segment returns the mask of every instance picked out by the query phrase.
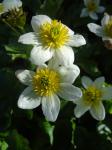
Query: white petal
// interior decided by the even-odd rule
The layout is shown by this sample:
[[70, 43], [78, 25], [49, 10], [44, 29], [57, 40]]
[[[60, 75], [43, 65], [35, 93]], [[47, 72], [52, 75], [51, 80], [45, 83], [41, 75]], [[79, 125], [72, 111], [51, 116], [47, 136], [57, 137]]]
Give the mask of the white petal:
[[39, 46], [40, 47], [35, 46], [32, 50], [31, 52], [30, 59], [31, 62], [36, 65], [42, 65], [43, 64], [50, 59], [51, 59], [51, 58], [53, 54], [53, 52], [49, 49], [44, 49], [43, 47]]
[[103, 93], [102, 98], [104, 100], [111, 100], [112, 98], [112, 87], [110, 86], [108, 87], [104, 87], [102, 90], [102, 95]]
[[24, 109], [32, 109], [38, 107], [40, 104], [40, 97], [37, 96], [33, 91], [31, 87], [29, 87], [25, 89], [21, 94], [18, 101], [18, 107]]
[[81, 97], [82, 96], [82, 92], [80, 88], [74, 86], [68, 83], [61, 83], [60, 85], [60, 89], [61, 88], [59, 92], [58, 91], [59, 96], [66, 100], [71, 101], [75, 101]]
[[69, 36], [70, 36], [74, 35], [74, 31], [70, 29], [70, 28], [63, 24], [68, 30], [68, 32]]
[[90, 113], [94, 119], [99, 120], [103, 120], [105, 117], [105, 109], [102, 103], [103, 102], [99, 102], [93, 105], [92, 106], [90, 110]]
[[98, 25], [93, 23], [89, 23], [87, 26], [91, 32], [95, 33], [97, 36], [102, 37], [103, 35], [103, 31], [102, 27]]
[[79, 47], [86, 44], [86, 42], [83, 36], [81, 35], [76, 34], [76, 35], [71, 36], [67, 44], [70, 46], [75, 47]]
[[83, 8], [81, 12], [80, 17], [87, 17], [89, 15], [88, 12], [87, 8]]
[[93, 82], [89, 77], [85, 76], [84, 76], [81, 78], [82, 84], [84, 87], [85, 88], [87, 89], [88, 87], [92, 86]]
[[105, 78], [103, 77], [98, 77], [100, 78], [96, 78], [93, 84], [97, 87], [100, 88], [102, 87], [105, 81]]
[[97, 10], [98, 13], [101, 13], [105, 11], [105, 7], [101, 6], [99, 6]]
[[101, 25], [104, 26], [107, 24], [108, 24], [108, 22], [110, 18], [110, 16], [106, 13], [105, 12], [103, 19], [101, 21]]
[[57, 64], [65, 65], [69, 65], [73, 64], [74, 60], [74, 53], [72, 48], [68, 46], [65, 46], [61, 47], [62, 48], [56, 50], [55, 53], [55, 54], [54, 58], [55, 56], [54, 60], [55, 60], [59, 63]]
[[22, 6], [22, 1], [18, 0], [3, 0], [3, 2], [2, 2], [4, 6], [4, 8], [5, 10], [3, 11], [8, 11], [14, 9], [18, 10], [18, 8]]
[[94, 12], [90, 12], [89, 15], [92, 19], [97, 20], [98, 18], [97, 14]]
[[22, 83], [26, 85], [31, 85], [32, 83], [31, 84], [32, 80], [32, 76], [34, 75], [34, 72], [29, 70], [17, 70], [15, 73], [17, 77], [20, 81]]
[[37, 40], [37, 39], [36, 35], [32, 32], [28, 33], [27, 33], [20, 36], [18, 42], [25, 44], [30, 44], [34, 45], [39, 44]]
[[61, 77], [61, 82], [67, 82], [72, 84], [78, 76], [80, 72], [80, 70], [78, 66], [73, 64], [73, 65], [68, 66], [64, 66], [58, 67], [58, 72], [60, 73]]
[[37, 33], [41, 25], [42, 25], [47, 22], [51, 22], [51, 19], [46, 15], [35, 15], [37, 16], [33, 16], [31, 22], [32, 27], [35, 32]]
[[54, 122], [56, 120], [59, 113], [60, 107], [60, 101], [57, 95], [53, 95], [48, 97], [43, 97], [42, 100], [42, 107], [43, 113], [48, 121], [50, 121]]
[[[77, 101], [80, 101], [74, 110], [74, 113], [77, 118], [80, 118], [84, 113], [90, 109], [90, 106], [85, 104], [83, 101], [83, 99], [81, 99]], [[79, 105], [79, 103], [80, 103], [80, 104]]]

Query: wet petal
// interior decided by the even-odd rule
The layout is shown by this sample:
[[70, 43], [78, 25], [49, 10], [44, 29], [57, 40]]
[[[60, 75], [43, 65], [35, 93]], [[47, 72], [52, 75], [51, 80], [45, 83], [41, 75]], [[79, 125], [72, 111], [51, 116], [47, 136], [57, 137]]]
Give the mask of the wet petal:
[[51, 95], [53, 96], [43, 97], [42, 100], [42, 107], [43, 113], [48, 121], [50, 121], [54, 122], [56, 120], [59, 113], [60, 107], [60, 101], [57, 95]]
[[76, 34], [72, 36], [71, 36], [67, 44], [68, 45], [74, 47], [79, 47], [86, 44], [86, 42], [83, 36], [81, 35]]
[[42, 25], [47, 22], [51, 22], [51, 19], [46, 15], [35, 15], [37, 16], [33, 16], [31, 22], [32, 27], [35, 32], [38, 33], [38, 31], [41, 25]]
[[102, 103], [103, 102], [97, 102], [99, 103], [94, 103], [96, 104], [92, 105], [90, 112], [90, 113], [94, 119], [99, 120], [103, 120], [105, 117], [105, 109]]
[[88, 87], [92, 86], [93, 82], [89, 77], [85, 76], [84, 76], [81, 78], [82, 84], [84, 87], [85, 88], [87, 89]]
[[60, 88], [61, 88], [59, 92], [58, 93], [59, 96], [66, 100], [71, 101], [75, 101], [81, 97], [82, 95], [82, 90], [81, 92], [80, 88], [74, 86], [68, 83], [61, 83]]
[[95, 34], [100, 37], [103, 37], [104, 36], [102, 27], [98, 25], [93, 23], [90, 23], [86, 26], [88, 26], [89, 30]]
[[31, 52], [30, 59], [31, 62], [36, 65], [42, 65], [43, 64], [50, 59], [51, 59], [51, 58], [53, 54], [53, 52], [49, 49], [45, 49], [41, 46], [37, 47], [36, 45], [32, 50]]
[[29, 70], [17, 70], [15, 73], [17, 77], [20, 81], [22, 83], [26, 85], [31, 85], [32, 83], [32, 77], [34, 74], [34, 72]]
[[34, 92], [31, 87], [29, 87], [25, 89], [21, 94], [18, 101], [18, 107], [24, 109], [32, 109], [38, 107], [40, 104], [40, 97], [37, 96]]

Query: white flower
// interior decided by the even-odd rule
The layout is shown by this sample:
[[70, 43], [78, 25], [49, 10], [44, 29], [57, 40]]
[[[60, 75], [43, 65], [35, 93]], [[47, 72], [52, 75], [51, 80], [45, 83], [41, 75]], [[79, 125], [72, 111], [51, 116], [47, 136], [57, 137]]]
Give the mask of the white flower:
[[87, 25], [90, 31], [96, 34], [97, 36], [102, 37], [103, 42], [104, 41], [108, 41], [112, 42], [112, 16], [110, 16], [106, 13], [105, 12], [103, 19], [101, 21], [101, 26], [93, 23], [90, 23]]
[[63, 63], [61, 59], [61, 61], [63, 65], [66, 61], [66, 65], [73, 64], [74, 60], [74, 53], [71, 47], [78, 47], [82, 45], [86, 44], [86, 42], [83, 36], [78, 34], [74, 35], [74, 32], [65, 25], [63, 24], [59, 21], [59, 22], [56, 20], [50, 20], [52, 19], [45, 15], [38, 15], [32, 17], [31, 24], [34, 31], [34, 32], [27, 33], [21, 36], [20, 37], [18, 41], [24, 44], [30, 44], [34, 45], [34, 46], [31, 52], [31, 59], [30, 57], [31, 62], [37, 65], [40, 65], [47, 61], [53, 57], [55, 58], [56, 57], [57, 62], [59, 62], [61, 57], [64, 61]]
[[94, 119], [99, 120], [103, 120], [105, 117], [105, 110], [103, 105], [102, 100], [108, 100], [112, 99], [112, 88], [111, 86], [105, 87], [104, 83], [105, 81], [104, 77], [100, 77], [95, 80], [94, 82], [89, 78], [85, 76], [83, 77], [82, 78], [82, 83], [85, 89], [83, 90], [83, 94], [82, 98], [78, 100], [75, 102], [77, 105], [74, 112], [76, 117], [78, 118], [82, 116], [85, 112], [89, 110], [90, 112], [90, 113]]
[[4, 13], [9, 11], [14, 10], [18, 11], [19, 9], [22, 5], [22, 1], [20, 0], [5, 0], [1, 3], [0, 4], [0, 15]]
[[98, 18], [97, 13], [101, 13], [104, 12], [105, 8], [103, 6], [99, 6], [100, 0], [84, 0], [84, 3], [86, 7], [87, 8], [83, 8], [81, 13], [80, 17], [85, 17], [90, 16], [92, 19], [97, 20]]
[[79, 68], [75, 65], [67, 66], [54, 67], [55, 65], [54, 66], [50, 64], [50, 66], [40, 66], [37, 70], [36, 72], [31, 71], [27, 70], [20, 70], [16, 71], [16, 75], [19, 80], [24, 84], [28, 86], [21, 94], [18, 101], [18, 107], [24, 109], [32, 109], [38, 107], [41, 103], [42, 105], [42, 110], [47, 120], [51, 121], [55, 121], [57, 118], [60, 108], [60, 101], [59, 97], [60, 97], [69, 101], [75, 101], [75, 99], [79, 98], [83, 95], [82, 94], [81, 90], [77, 87], [73, 86], [72, 84], [79, 74], [80, 72]]

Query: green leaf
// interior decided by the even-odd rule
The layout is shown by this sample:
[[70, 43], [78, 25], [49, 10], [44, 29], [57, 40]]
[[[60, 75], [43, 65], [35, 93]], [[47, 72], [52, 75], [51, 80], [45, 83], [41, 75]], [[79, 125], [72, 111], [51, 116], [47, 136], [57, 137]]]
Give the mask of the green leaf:
[[29, 143], [27, 139], [20, 134], [19, 134], [17, 130], [12, 130], [10, 133], [8, 138], [8, 142], [10, 146], [10, 150], [31, 150], [29, 146]]
[[49, 137], [50, 141], [50, 144], [53, 145], [53, 141], [54, 139], [53, 134], [55, 126], [50, 124], [48, 121], [40, 121], [40, 125], [41, 127], [44, 131]]
[[8, 144], [4, 141], [0, 141], [0, 150], [7, 150], [8, 146]]

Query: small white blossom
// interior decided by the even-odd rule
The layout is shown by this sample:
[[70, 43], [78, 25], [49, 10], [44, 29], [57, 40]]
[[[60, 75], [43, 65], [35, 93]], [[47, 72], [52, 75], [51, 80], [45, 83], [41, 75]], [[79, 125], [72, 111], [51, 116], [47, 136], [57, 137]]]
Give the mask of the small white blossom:
[[84, 5], [85, 3], [86, 8], [83, 8], [81, 13], [80, 17], [85, 17], [90, 16], [92, 19], [97, 20], [98, 18], [98, 17], [97, 13], [101, 13], [104, 12], [105, 8], [103, 6], [99, 6], [100, 2], [100, 0], [84, 0]]
[[112, 42], [112, 16], [110, 16], [106, 13], [105, 12], [103, 19], [101, 21], [101, 26], [94, 23], [90, 23], [87, 25], [90, 31], [97, 35], [97, 36], [102, 37], [102, 40], [105, 41], [110, 41], [111, 44]]
[[86, 42], [83, 36], [78, 34], [75, 34], [74, 36], [74, 32], [65, 25], [63, 24], [59, 21], [55, 20], [50, 20], [52, 19], [45, 15], [38, 15], [32, 17], [31, 24], [34, 31], [34, 32], [27, 33], [21, 36], [20, 37], [18, 41], [21, 43], [26, 44], [30, 44], [34, 45], [34, 46], [31, 52], [31, 56], [30, 59], [33, 64], [40, 65], [51, 59], [52, 57], [59, 62], [60, 62], [65, 65], [73, 64], [74, 60], [74, 53], [72, 48], [70, 47], [78, 47], [83, 45], [87, 43]]
[[21, 94], [18, 101], [18, 107], [24, 109], [33, 109], [37, 107], [41, 104], [42, 104], [42, 109], [43, 113], [48, 121], [55, 121], [57, 118], [60, 108], [60, 101], [59, 97], [69, 101], [75, 101], [75, 99], [79, 98], [82, 96], [82, 92], [79, 88], [72, 85], [72, 84], [79, 74], [80, 72], [79, 68], [75, 65], [67, 66], [53, 67], [56, 66], [52, 64], [52, 66], [50, 63], [50, 66], [42, 66], [38, 67], [36, 72], [35, 72], [28, 70], [20, 70], [16, 71], [16, 75], [19, 80], [24, 84], [28, 86]]
[[104, 85], [105, 81], [104, 77], [100, 77], [95, 80], [94, 82], [89, 78], [85, 76], [83, 77], [82, 78], [82, 84], [84, 87], [83, 94], [82, 98], [81, 98], [75, 102], [77, 105], [74, 112], [76, 117], [78, 118], [82, 116], [86, 111], [90, 111], [90, 113], [94, 119], [99, 120], [103, 120], [105, 117], [105, 109], [102, 102], [104, 100], [108, 100], [112, 99], [112, 87], [110, 86], [107, 87]]
[[20, 0], [5, 0], [1, 3], [0, 4], [0, 14], [2, 14], [9, 11], [14, 10], [18, 11], [21, 6], [22, 6], [22, 1]]

